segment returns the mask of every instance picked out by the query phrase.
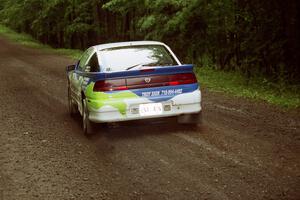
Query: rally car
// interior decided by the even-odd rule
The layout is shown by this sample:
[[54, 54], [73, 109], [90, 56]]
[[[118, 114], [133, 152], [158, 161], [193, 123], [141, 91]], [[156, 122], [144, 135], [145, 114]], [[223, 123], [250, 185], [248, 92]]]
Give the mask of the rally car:
[[67, 67], [68, 90], [68, 105], [70, 114], [73, 115], [79, 112], [82, 117], [83, 133], [88, 134], [93, 133], [93, 123], [103, 123], [166, 117], [177, 116], [179, 122], [198, 124], [201, 117], [201, 94], [199, 85], [193, 70], [193, 65], [183, 65], [167, 45], [161, 42], [149, 41], [136, 41], [134, 42], [127, 42], [104, 44], [93, 46], [87, 49], [76, 64]]

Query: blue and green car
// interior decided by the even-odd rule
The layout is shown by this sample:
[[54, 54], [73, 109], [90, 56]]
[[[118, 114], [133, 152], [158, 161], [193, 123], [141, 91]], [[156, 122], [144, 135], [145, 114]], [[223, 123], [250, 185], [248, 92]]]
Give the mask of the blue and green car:
[[169, 47], [163, 43], [152, 41], [136, 41], [134, 42], [125, 42], [105, 44], [89, 47], [83, 54], [80, 59], [75, 65], [71, 65], [67, 67], [68, 88], [68, 101], [69, 111], [71, 115], [79, 113], [82, 117], [83, 133], [88, 134], [93, 133], [93, 123], [102, 123], [168, 117], [177, 117], [179, 123], [186, 123], [197, 124], [201, 118], [201, 93], [199, 85], [193, 70], [193, 65], [185, 65], [181, 63]]

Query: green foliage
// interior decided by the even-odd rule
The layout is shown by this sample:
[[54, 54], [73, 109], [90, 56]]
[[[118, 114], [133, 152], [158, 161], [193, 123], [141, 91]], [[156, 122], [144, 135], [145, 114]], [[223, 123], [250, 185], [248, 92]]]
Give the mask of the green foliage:
[[8, 38], [10, 40], [17, 43], [34, 48], [43, 49], [43, 50], [52, 52], [68, 56], [73, 59], [79, 59], [83, 51], [71, 49], [65, 49], [61, 48], [57, 49], [52, 49], [50, 46], [42, 44], [36, 40], [31, 36], [27, 34], [22, 33], [24, 34], [17, 33], [9, 28], [0, 24], [0, 35], [1, 35]]
[[299, 22], [298, 13], [300, 3], [296, 0], [291, 0], [287, 2], [280, 0], [267, 1], [255, 0], [167, 0], [130, 0], [51, 0], [47, 1], [41, 0], [0, 0], [0, 22], [18, 31], [27, 33], [46, 44], [56, 47], [63, 47], [84, 49], [89, 46], [99, 43], [133, 40], [157, 40], [166, 42], [185, 63], [193, 63], [223, 71], [236, 71], [246, 79], [246, 85], [261, 77], [265, 77], [268, 81], [261, 84], [272, 83], [284, 87], [289, 84], [300, 84], [299, 52]]
[[44, 46], [46, 45], [41, 45], [38, 41], [32, 38], [32, 36], [22, 33], [24, 34], [19, 34], [15, 32], [9, 28], [0, 24], [0, 35], [3, 35], [11, 40], [16, 42], [27, 46], [39, 48]]
[[1, 22], [20, 32], [25, 32], [31, 34], [37, 39], [45, 43], [55, 46], [63, 47], [64, 46], [70, 46], [74, 47], [85, 48], [87, 41], [83, 40], [75, 44], [76, 38], [87, 37], [88, 32], [94, 30], [94, 19], [91, 13], [95, 0], [90, 0], [86, 1], [82, 0], [54, 0], [50, 1], [36, 0], [29, 0], [23, 1], [19, 0], [15, 1], [3, 0], [3, 7], [0, 13]]
[[291, 109], [294, 108], [300, 108], [300, 85], [285, 85], [275, 84], [262, 77], [258, 77], [254, 78], [248, 83], [245, 82], [243, 75], [237, 72], [231, 72], [217, 71], [209, 67], [203, 67], [197, 69], [197, 75], [202, 87], [209, 88], [209, 90], [217, 92], [224, 92], [235, 96], [261, 100], [265, 101], [272, 104]]

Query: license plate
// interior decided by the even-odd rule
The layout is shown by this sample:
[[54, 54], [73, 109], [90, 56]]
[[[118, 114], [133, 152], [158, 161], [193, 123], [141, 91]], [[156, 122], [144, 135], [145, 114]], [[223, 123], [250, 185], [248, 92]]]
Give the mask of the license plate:
[[160, 103], [150, 103], [148, 104], [140, 104], [139, 107], [139, 114], [142, 116], [147, 116], [158, 115], [162, 114], [163, 110], [162, 104]]

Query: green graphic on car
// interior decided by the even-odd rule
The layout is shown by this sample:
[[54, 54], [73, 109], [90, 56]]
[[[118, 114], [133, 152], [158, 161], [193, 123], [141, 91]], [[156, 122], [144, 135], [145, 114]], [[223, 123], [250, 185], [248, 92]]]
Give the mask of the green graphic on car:
[[94, 92], [93, 90], [95, 82], [92, 82], [87, 86], [85, 95], [89, 98], [88, 106], [92, 107], [93, 109], [97, 109], [97, 110], [103, 107], [104, 106], [111, 106], [117, 109], [122, 115], [126, 115], [127, 103], [123, 100], [125, 99], [140, 98], [139, 96], [134, 93], [127, 90], [127, 91], [116, 92], [112, 93], [98, 92]]

